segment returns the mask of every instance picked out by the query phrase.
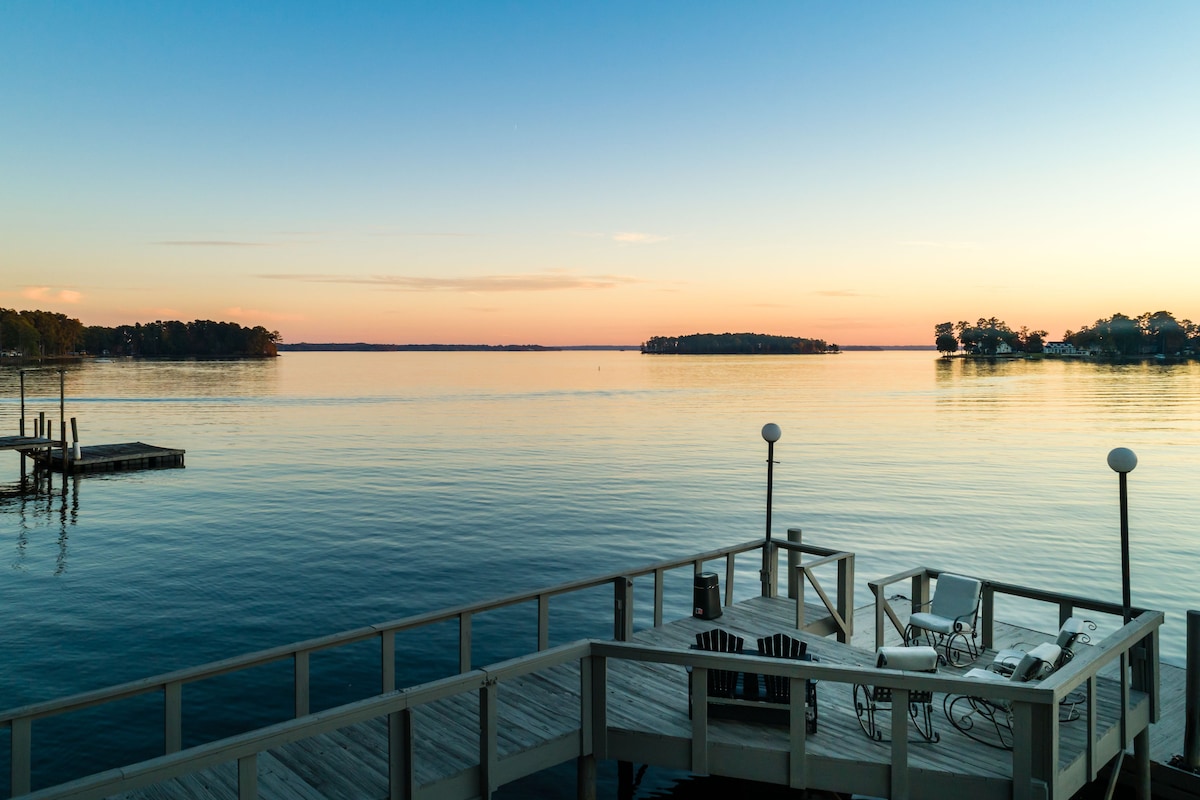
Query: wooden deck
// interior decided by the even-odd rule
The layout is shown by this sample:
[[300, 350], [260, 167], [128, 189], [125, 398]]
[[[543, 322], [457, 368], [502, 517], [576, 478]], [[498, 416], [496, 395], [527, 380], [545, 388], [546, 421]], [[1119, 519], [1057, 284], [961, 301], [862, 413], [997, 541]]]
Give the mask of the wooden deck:
[[[71, 450], [67, 449], [66, 472], [74, 474], [82, 474], [123, 470], [183, 467], [185, 450], [160, 447], [139, 442], [84, 446], [80, 448], [80, 458], [75, 458]], [[62, 449], [52, 450], [44, 450], [33, 456], [36, 463], [41, 467], [60, 471], [64, 469]]]
[[[82, 694], [0, 712], [0, 724], [9, 729], [12, 794], [37, 800], [241, 798], [379, 798], [457, 800], [487, 797], [501, 785], [566, 762], [578, 765], [580, 797], [594, 797], [597, 762], [613, 760], [847, 794], [917, 799], [969, 795], [974, 800], [1060, 800], [1098, 778], [1123, 746], [1118, 730], [1123, 707], [1130, 738], [1146, 745], [1152, 719], [1182, 709], [1182, 699], [1161, 699], [1157, 644], [1162, 612], [1134, 609], [1134, 620], [1088, 646], [1079, 647], [1072, 661], [1038, 684], [989, 683], [963, 678], [961, 668], [944, 668], [936, 674], [875, 669], [876, 619], [885, 625], [883, 643], [897, 643], [904, 610], [892, 605], [882, 587], [912, 581], [912, 596], [924, 601], [939, 571], [919, 567], [867, 585], [882, 601], [856, 608], [853, 602], [854, 554], [800, 543], [798, 530], [789, 542], [752, 542], [524, 593], [357, 628]], [[149, 693], [162, 696], [161, 756], [51, 787], [30, 772], [37, 721]], [[285, 659], [293, 663], [294, 719], [183, 750], [184, 686]], [[794, 686], [786, 726], [714, 719], [708, 713], [706, 672], [716, 669], [784, 675]], [[310, 714], [309, 659], [313, 653], [372, 640], [379, 646], [381, 695]], [[1045, 604], [1048, 629], [1070, 615], [1121, 615], [1113, 603], [987, 581], [981, 594], [981, 635], [990, 648], [976, 662], [987, 663], [993, 650], [1045, 641], [1053, 635], [1007, 625], [996, 618], [997, 604], [1013, 598]], [[852, 697], [855, 684], [885, 685], [897, 692], [932, 691], [938, 743], [912, 743], [906, 714], [884, 727], [892, 741], [870, 740], [860, 728]], [[397, 635], [456, 620], [459, 628], [459, 674], [396, 690]], [[472, 618], [499, 608], [536, 609], [537, 649], [506, 662], [472, 669]], [[613, 590], [614, 641], [584, 640], [549, 648], [552, 599], [604, 586]], [[718, 620], [663, 620], [665, 574], [678, 568], [696, 572], [724, 561], [724, 614]], [[942, 710], [943, 697], [953, 694], [983, 695], [1011, 702], [1014, 749], [987, 748], [952, 728]], [[805, 640], [816, 663], [689, 650], [696, 633], [717, 627], [752, 639], [783, 632]], [[735, 557], [759, 559], [764, 545], [771, 547], [761, 595], [734, 604]], [[801, 594], [811, 590], [824, 604], [805, 604], [775, 595], [777, 556], [817, 556], [789, 568], [787, 584]], [[653, 580], [653, 626], [634, 629], [634, 580]], [[802, 687], [807, 679], [818, 681], [819, 730], [806, 733]], [[1163, 743], [1183, 730], [1181, 711], [1165, 718]], [[836, 570], [836, 590], [822, 587], [819, 570]], [[1063, 701], [1076, 701], [1073, 719], [1063, 718]], [[1142, 759], [1139, 763], [1139, 787], [1151, 768]], [[1170, 744], [1155, 757], [1169, 758]]]
[[[692, 769], [692, 726], [688, 705], [688, 674], [681, 665], [615, 661], [607, 674], [607, 757], [680, 770]], [[385, 719], [379, 718], [266, 751], [257, 763], [258, 796], [266, 798], [388, 797], [389, 730]], [[531, 762], [557, 750], [559, 764], [579, 756], [583, 682], [578, 663], [559, 664], [502, 684], [498, 693], [498, 762], [516, 778], [523, 756]], [[414, 708], [412, 717], [414, 798], [467, 797], [479, 780], [480, 746], [479, 703], [473, 694], [459, 694]], [[822, 681], [818, 686], [819, 731], [807, 739], [809, 786], [843, 792], [876, 791], [890, 769], [891, 745], [868, 740], [857, 723], [850, 684]], [[632, 642], [687, 651], [697, 633], [717, 626], [750, 639], [777, 631], [804, 637], [821, 664], [865, 668], [874, 666], [873, 607], [864, 607], [855, 617], [863, 627], [851, 645], [795, 631], [788, 622], [795, 617], [794, 605], [786, 599], [759, 597], [728, 607], [721, 618], [711, 621], [688, 618], [634, 634]], [[910, 745], [908, 758], [914, 797], [959, 796], [969, 786], [975, 799], [1012, 797], [1013, 753], [978, 744], [954, 730], [945, 719], [939, 695], [935, 697], [935, 727], [942, 741]], [[724, 720], [709, 720], [707, 772], [759, 781], [787, 771], [788, 728]], [[227, 763], [181, 778], [117, 796], [121, 800], [181, 800], [237, 797], [237, 763]], [[1101, 733], [1117, 726], [1117, 715], [1109, 710], [1120, 700], [1116, 680], [1101, 680], [1098, 727]], [[1062, 767], [1080, 755], [1088, 725], [1081, 719], [1066, 724], [1059, 759]], [[997, 622], [995, 649], [1053, 636]], [[960, 674], [967, 668], [945, 668], [945, 673]], [[825, 609], [811, 607], [814, 618]]]
[[45, 437], [31, 436], [6, 436], [0, 438], [0, 450], [14, 450], [18, 451], [37, 450], [43, 450], [62, 445], [59, 440]]

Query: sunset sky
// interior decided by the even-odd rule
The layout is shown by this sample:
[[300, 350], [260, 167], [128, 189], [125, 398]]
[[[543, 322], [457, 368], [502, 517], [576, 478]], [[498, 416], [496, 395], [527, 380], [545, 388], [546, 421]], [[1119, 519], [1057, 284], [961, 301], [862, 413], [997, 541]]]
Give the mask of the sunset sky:
[[840, 344], [932, 344], [934, 323], [993, 316], [1060, 336], [1100, 317], [1164, 309], [1200, 321], [1200, 2], [1004, 2], [859, 3], [63, 2], [5, 0], [0, 18], [0, 306], [60, 311], [89, 325], [214, 318], [279, 330], [286, 342], [633, 344], [655, 335], [742, 331], [822, 338]]

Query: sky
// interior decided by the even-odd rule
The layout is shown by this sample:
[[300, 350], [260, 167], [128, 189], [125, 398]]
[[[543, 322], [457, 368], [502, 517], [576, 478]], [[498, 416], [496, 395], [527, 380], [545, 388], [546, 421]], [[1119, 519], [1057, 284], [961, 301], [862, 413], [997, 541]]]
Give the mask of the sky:
[[932, 344], [935, 323], [991, 317], [1059, 337], [1105, 316], [1163, 310], [1200, 321], [1200, 3], [1186, 2], [566, 2], [108, 2], [4, 0], [0, 19], [0, 307], [58, 311], [92, 326], [209, 318], [278, 330], [285, 342], [636, 344], [654, 336], [745, 331], [822, 339], [839, 344]]

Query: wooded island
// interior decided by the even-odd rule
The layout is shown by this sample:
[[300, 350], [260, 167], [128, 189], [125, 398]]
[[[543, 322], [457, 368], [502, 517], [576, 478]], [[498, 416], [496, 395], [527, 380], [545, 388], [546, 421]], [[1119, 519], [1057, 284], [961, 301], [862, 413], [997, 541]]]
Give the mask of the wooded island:
[[824, 340], [750, 333], [733, 333], [713, 334], [709, 333], [672, 337], [653, 337], [642, 344], [641, 352], [647, 354], [679, 354], [684, 355], [737, 354], [818, 354], [839, 352], [838, 345], [834, 344], [827, 345]]

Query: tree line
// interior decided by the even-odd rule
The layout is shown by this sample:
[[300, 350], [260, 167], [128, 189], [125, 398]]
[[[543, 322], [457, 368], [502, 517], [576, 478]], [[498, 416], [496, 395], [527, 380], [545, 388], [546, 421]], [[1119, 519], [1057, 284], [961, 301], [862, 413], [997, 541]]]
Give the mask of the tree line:
[[698, 355], [721, 354], [814, 354], [839, 351], [836, 344], [827, 345], [824, 340], [750, 333], [731, 333], [715, 334], [710, 333], [670, 337], [653, 337], [642, 343], [641, 352], [651, 354], [679, 354]]
[[0, 309], [0, 352], [32, 358], [58, 357], [79, 353], [142, 356], [196, 356], [205, 357], [228, 356], [276, 356], [280, 334], [260, 326], [246, 328], [235, 323], [198, 320], [192, 322], [160, 321], [113, 327], [85, 326], [78, 320], [54, 312]]
[[[1066, 330], [1062, 341], [1081, 352], [1117, 357], [1134, 357], [1158, 354], [1175, 357], [1192, 355], [1200, 351], [1200, 326], [1186, 319], [1178, 320], [1168, 311], [1146, 312], [1135, 318], [1118, 313], [1085, 326], [1076, 331]], [[1044, 353], [1047, 333], [1043, 330], [1031, 331], [1025, 327], [1015, 332], [1004, 321], [993, 318], [981, 318], [974, 323], [963, 321], [956, 323], [946, 322], [935, 325], [935, 346], [945, 356], [961, 351], [969, 354], [990, 356], [996, 354], [1002, 342], [1012, 352]]]

